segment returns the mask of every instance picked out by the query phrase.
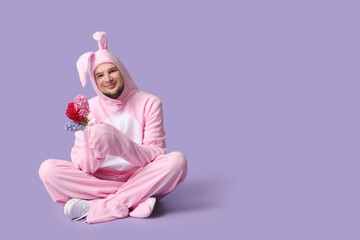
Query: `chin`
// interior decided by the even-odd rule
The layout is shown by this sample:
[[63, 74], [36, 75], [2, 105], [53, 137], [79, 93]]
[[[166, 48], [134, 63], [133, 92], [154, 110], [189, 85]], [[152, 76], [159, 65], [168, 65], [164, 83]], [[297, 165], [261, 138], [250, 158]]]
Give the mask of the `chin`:
[[122, 91], [118, 91], [114, 93], [109, 92], [107, 93], [103, 93], [110, 98], [115, 99], [116, 99], [120, 96]]
[[115, 99], [117, 98], [116, 95], [107, 93], [105, 94], [103, 94], [110, 98]]

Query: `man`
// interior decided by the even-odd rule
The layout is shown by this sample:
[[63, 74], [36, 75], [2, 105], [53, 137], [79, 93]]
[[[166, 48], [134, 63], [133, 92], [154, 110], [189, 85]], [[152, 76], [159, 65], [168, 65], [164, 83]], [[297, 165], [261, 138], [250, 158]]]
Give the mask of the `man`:
[[98, 42], [99, 50], [95, 52], [87, 52], [80, 57], [77, 63], [77, 67], [82, 85], [85, 86], [87, 79], [87, 73], [89, 73], [92, 84], [98, 96], [89, 100], [90, 108], [89, 123], [86, 129], [75, 133], [75, 143], [71, 153], [72, 162], [62, 160], [48, 159], [41, 164], [39, 171], [40, 177], [54, 202], [64, 205], [64, 214], [74, 220], [86, 219], [86, 223], [98, 223], [126, 217], [147, 218], [152, 212], [156, 201], [171, 192], [179, 184], [184, 181], [187, 171], [187, 161], [183, 154], [179, 152], [166, 153], [166, 145], [161, 102], [157, 97], [139, 90], [121, 61], [107, 49], [107, 32], [96, 32], [93, 36]]

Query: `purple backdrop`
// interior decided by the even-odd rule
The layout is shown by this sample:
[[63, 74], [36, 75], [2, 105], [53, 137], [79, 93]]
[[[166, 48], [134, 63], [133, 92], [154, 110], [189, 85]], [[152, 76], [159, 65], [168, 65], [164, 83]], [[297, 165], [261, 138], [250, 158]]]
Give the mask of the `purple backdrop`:
[[[360, 194], [359, 189], [359, 107], [360, 5], [355, 1], [279, 1], [57, 1], [33, 1], [2, 2], [0, 10], [1, 42], [1, 150], [3, 169], [1, 173], [1, 234], [9, 239], [22, 239], [33, 237], [40, 239], [130, 239], [276, 239], [359, 239]], [[101, 224], [89, 225], [82, 222], [70, 222], [63, 214], [63, 209], [52, 202], [38, 176], [39, 165], [47, 158], [70, 159], [70, 152], [74, 139], [73, 134], [62, 129], [67, 119], [64, 113], [67, 104], [79, 93], [92, 97], [95, 93], [90, 85], [82, 89], [75, 65], [80, 54], [98, 49], [91, 35], [100, 30], [109, 32], [109, 49], [120, 57], [141, 90], [157, 95], [163, 102], [168, 149], [181, 151], [188, 157], [189, 173], [186, 181], [170, 195], [158, 204], [152, 217], [144, 220], [128, 218]]]

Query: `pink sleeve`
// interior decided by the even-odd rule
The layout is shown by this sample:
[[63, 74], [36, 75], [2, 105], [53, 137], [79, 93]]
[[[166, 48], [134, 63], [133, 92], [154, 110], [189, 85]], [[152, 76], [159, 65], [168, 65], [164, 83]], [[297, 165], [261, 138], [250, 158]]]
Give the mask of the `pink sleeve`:
[[86, 146], [85, 139], [85, 132], [83, 131], [78, 131], [76, 132], [75, 133], [75, 142], [73, 147], [71, 151], [71, 159], [77, 168], [82, 169], [85, 162], [86, 157], [85, 146]]
[[[75, 140], [74, 145], [71, 151], [71, 159], [75, 166], [79, 169], [83, 170], [83, 171], [88, 173], [92, 173], [97, 169], [99, 168], [102, 163], [101, 161], [91, 161], [89, 160], [90, 156], [90, 152], [88, 142], [88, 138], [84, 136], [87, 134], [87, 129], [84, 130], [75, 132]], [[93, 121], [94, 124], [98, 123], [95, 118]]]
[[150, 157], [151, 161], [155, 159], [158, 156], [166, 153], [166, 144], [165, 137], [166, 135], [164, 129], [163, 122], [163, 118], [162, 103], [158, 98], [154, 98], [156, 99], [146, 108], [144, 119], [145, 119], [144, 128], [143, 143], [143, 147], [147, 149], [148, 154]]

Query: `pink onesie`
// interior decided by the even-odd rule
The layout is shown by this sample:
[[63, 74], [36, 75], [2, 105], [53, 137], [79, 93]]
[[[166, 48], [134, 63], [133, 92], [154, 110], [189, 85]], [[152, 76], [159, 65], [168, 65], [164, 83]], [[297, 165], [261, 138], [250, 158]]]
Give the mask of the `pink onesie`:
[[[49, 159], [40, 164], [39, 175], [47, 190], [55, 202], [63, 205], [72, 198], [93, 199], [86, 222], [91, 223], [103, 222], [125, 217], [141, 203], [145, 201], [150, 197], [162, 198], [184, 180], [187, 172], [187, 161], [183, 154], [179, 152], [166, 153], [166, 148], [161, 101], [155, 96], [141, 91], [137, 88], [125, 67], [119, 59], [107, 49], [107, 34], [103, 32], [96, 32], [93, 36], [98, 42], [99, 48], [98, 52], [89, 52], [82, 55], [77, 62], [81, 83], [85, 86], [88, 72], [97, 96], [89, 100], [90, 108], [90, 113], [88, 117], [91, 123], [86, 129], [75, 133], [75, 143], [71, 153], [72, 162], [61, 160]], [[116, 100], [106, 96], [98, 89], [93, 74], [96, 67], [105, 62], [113, 63], [119, 68], [124, 80], [124, 90]]]

